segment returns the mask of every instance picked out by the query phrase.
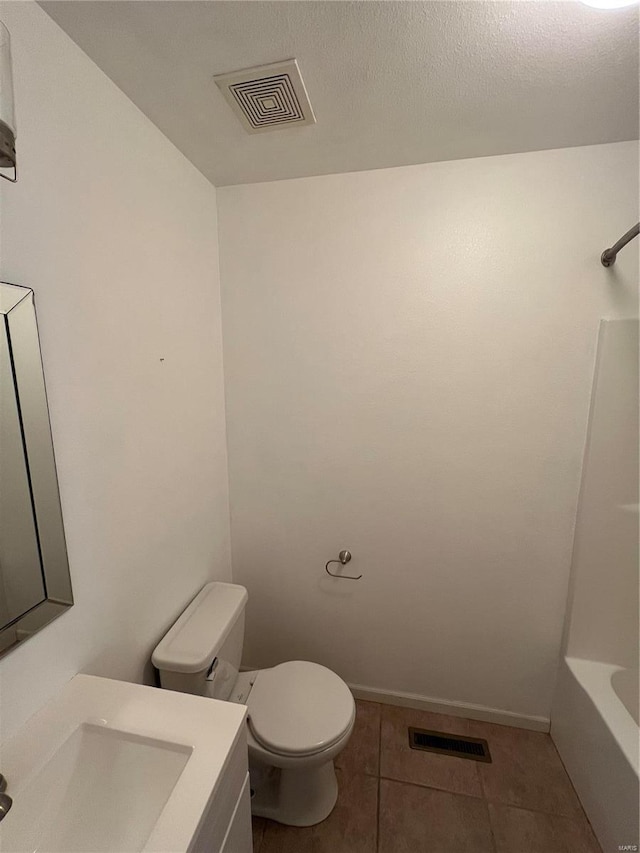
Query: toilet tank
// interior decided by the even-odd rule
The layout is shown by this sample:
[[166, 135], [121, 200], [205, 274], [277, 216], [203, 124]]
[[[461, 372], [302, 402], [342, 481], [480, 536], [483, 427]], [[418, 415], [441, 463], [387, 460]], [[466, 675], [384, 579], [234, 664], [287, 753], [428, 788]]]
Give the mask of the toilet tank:
[[212, 581], [203, 588], [170, 629], [154, 650], [152, 657], [153, 664], [159, 670], [161, 686], [168, 689], [224, 700], [228, 699], [237, 678], [241, 661], [244, 636], [244, 615], [248, 594], [243, 586]]

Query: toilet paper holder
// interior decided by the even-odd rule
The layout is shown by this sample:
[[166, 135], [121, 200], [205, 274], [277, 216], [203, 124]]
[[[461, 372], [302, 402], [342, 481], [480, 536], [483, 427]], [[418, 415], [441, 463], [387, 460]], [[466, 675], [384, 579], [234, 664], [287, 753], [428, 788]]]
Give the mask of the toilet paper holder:
[[362, 574], [355, 576], [334, 573], [329, 570], [329, 565], [332, 563], [339, 563], [345, 566], [352, 558], [351, 552], [345, 549], [340, 551], [337, 559], [328, 560], [325, 566], [325, 570], [331, 577], [339, 579], [347, 579], [358, 580], [362, 578]]

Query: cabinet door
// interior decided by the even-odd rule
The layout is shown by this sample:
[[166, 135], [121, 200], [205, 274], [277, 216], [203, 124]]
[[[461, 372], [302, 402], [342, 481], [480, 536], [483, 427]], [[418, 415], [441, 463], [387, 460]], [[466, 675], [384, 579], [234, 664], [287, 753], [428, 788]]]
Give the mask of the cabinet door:
[[225, 838], [220, 853], [252, 853], [252, 831], [249, 775], [248, 772]]
[[[195, 840], [189, 849], [189, 853], [221, 853], [240, 801], [248, 773], [248, 755], [246, 733], [244, 726], [239, 732], [237, 741], [231, 752], [230, 757], [223, 771], [215, 792], [208, 804], [202, 819], [202, 824]], [[246, 848], [239, 848], [240, 852], [251, 851], [251, 845]]]

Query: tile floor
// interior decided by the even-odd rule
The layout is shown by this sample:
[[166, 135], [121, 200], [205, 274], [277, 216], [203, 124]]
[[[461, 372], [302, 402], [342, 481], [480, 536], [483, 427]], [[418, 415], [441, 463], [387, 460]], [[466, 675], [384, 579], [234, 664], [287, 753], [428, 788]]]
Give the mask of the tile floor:
[[[254, 853], [468, 853], [602, 853], [550, 737], [546, 734], [358, 700], [356, 725], [350, 743], [335, 762], [340, 791], [337, 805], [327, 820], [310, 829], [288, 827], [254, 817]], [[493, 761], [489, 764], [409, 749], [407, 727], [412, 726], [486, 738]]]

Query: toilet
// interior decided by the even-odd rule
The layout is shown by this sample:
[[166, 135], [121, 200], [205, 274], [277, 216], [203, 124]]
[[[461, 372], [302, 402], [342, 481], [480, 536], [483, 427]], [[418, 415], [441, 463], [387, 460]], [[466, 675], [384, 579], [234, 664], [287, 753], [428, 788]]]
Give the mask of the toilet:
[[248, 594], [243, 586], [213, 581], [205, 586], [178, 619], [153, 651], [152, 662], [159, 671], [163, 688], [244, 704], [248, 707], [247, 731], [253, 814], [293, 826], [311, 826], [325, 819], [331, 812], [337, 800], [338, 789], [333, 761], [349, 741], [355, 721], [355, 702], [349, 689], [342, 679], [326, 667], [306, 661], [291, 661], [263, 670], [239, 672], [243, 648], [245, 611]]

